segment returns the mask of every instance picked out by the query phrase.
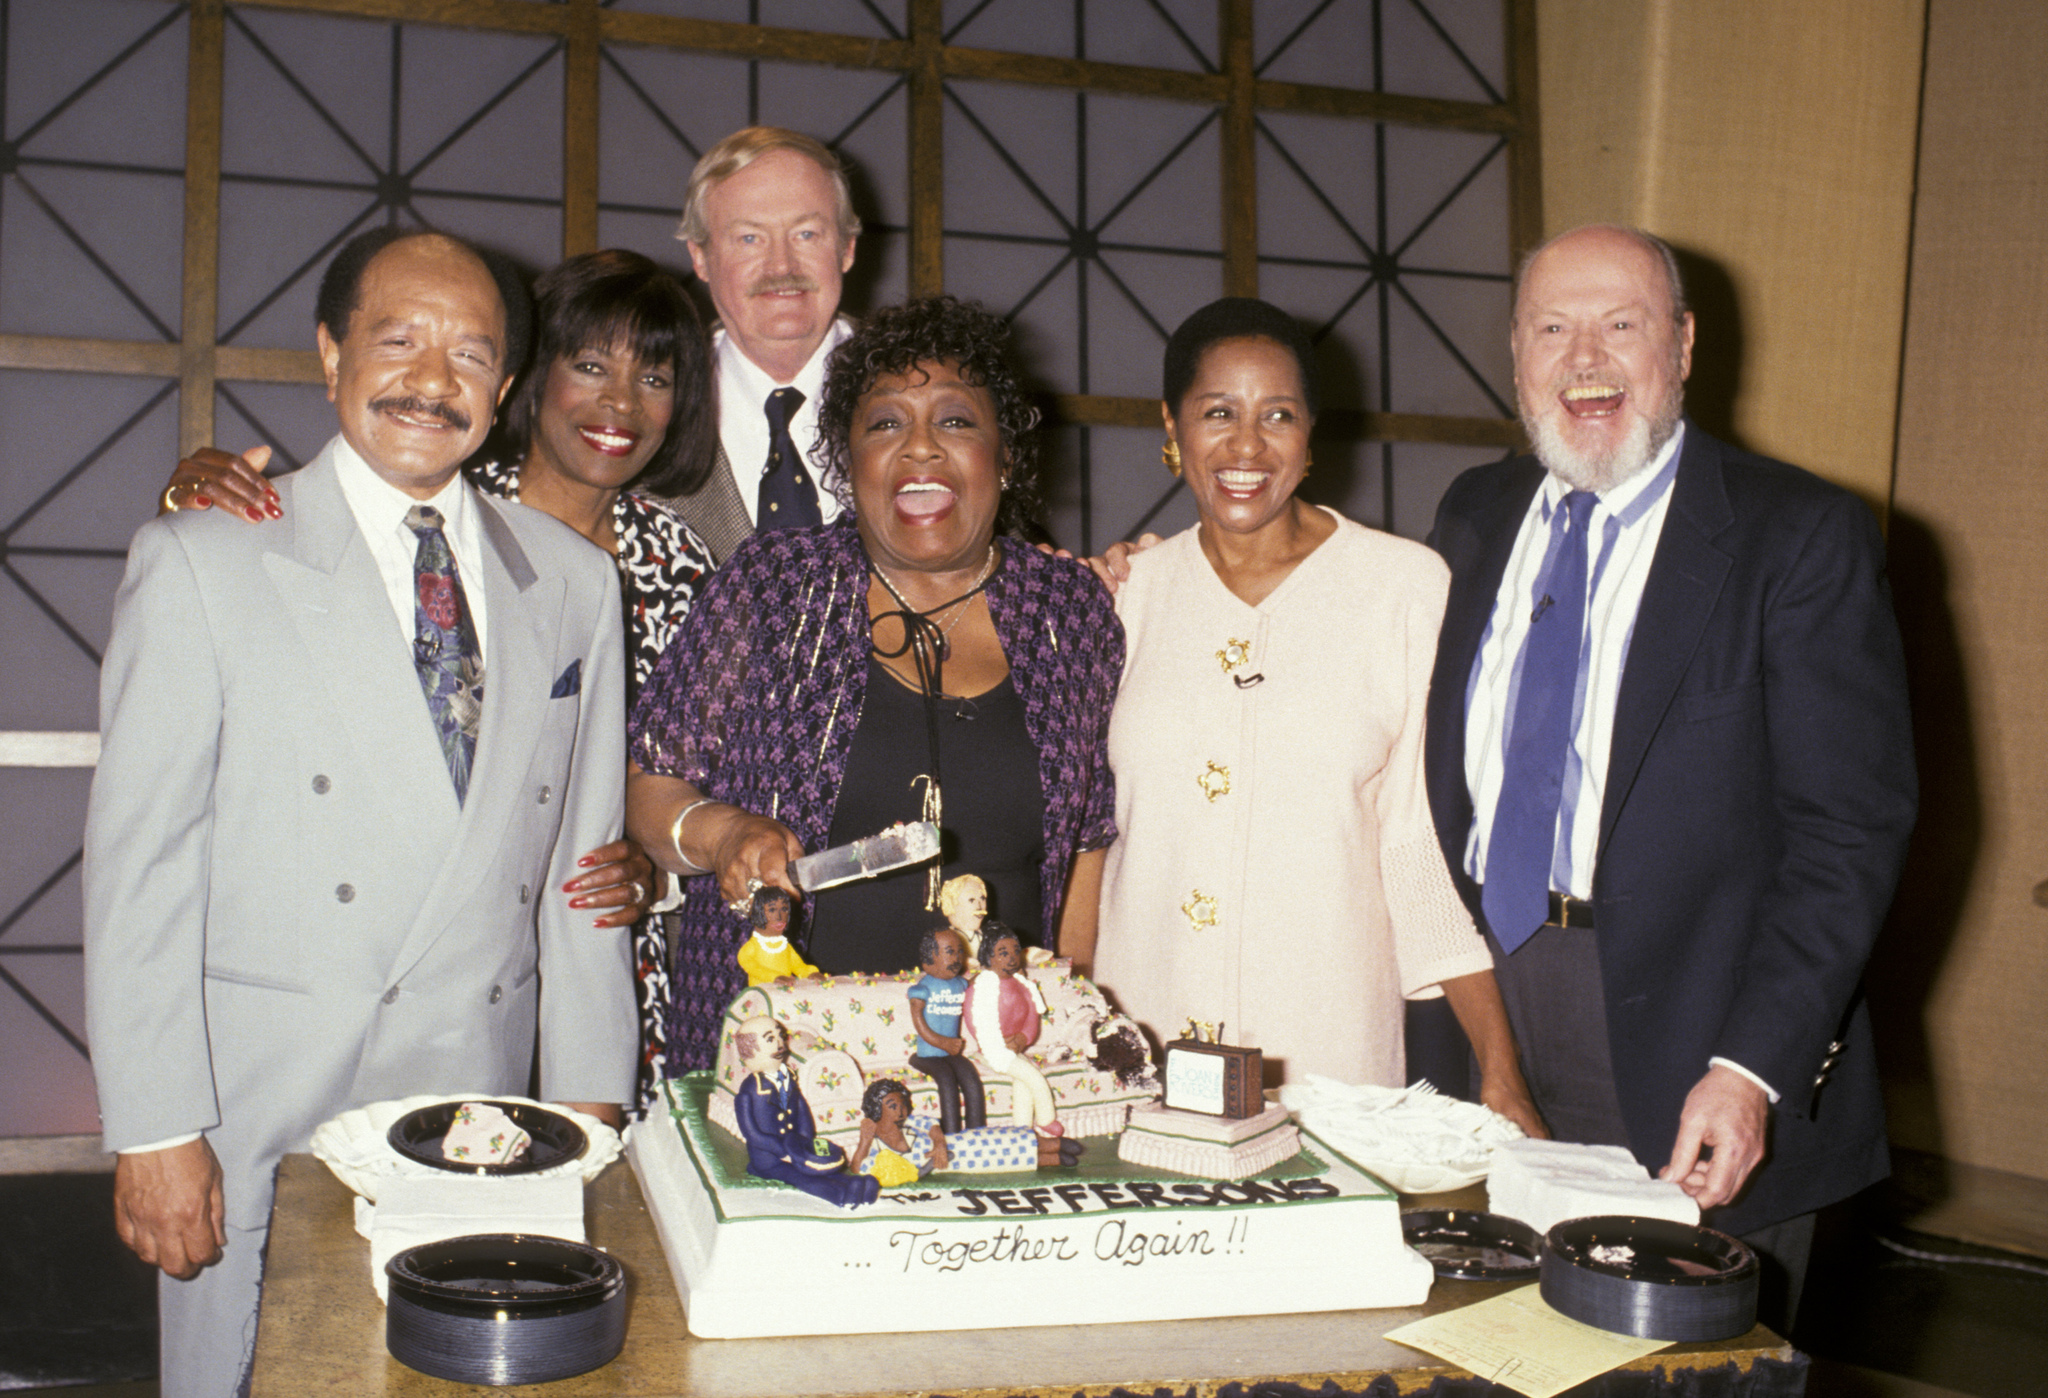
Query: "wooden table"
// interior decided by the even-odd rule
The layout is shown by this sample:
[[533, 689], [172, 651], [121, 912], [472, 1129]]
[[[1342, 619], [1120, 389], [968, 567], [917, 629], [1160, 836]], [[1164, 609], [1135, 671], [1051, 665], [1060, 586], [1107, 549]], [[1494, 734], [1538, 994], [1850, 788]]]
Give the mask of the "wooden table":
[[[297, 1398], [310, 1393], [418, 1396], [490, 1392], [680, 1398], [840, 1398], [940, 1392], [960, 1398], [994, 1398], [998, 1395], [1106, 1395], [1116, 1388], [1207, 1395], [1229, 1382], [1285, 1381], [1316, 1389], [1328, 1378], [1342, 1389], [1363, 1389], [1377, 1374], [1392, 1373], [1404, 1393], [1462, 1371], [1382, 1337], [1412, 1319], [1494, 1295], [1511, 1285], [1439, 1281], [1423, 1307], [1180, 1322], [778, 1339], [698, 1340], [686, 1332], [681, 1306], [636, 1178], [624, 1160], [613, 1163], [586, 1191], [589, 1238], [621, 1261], [629, 1276], [630, 1311], [625, 1349], [613, 1363], [587, 1376], [522, 1389], [487, 1390], [427, 1377], [390, 1358], [384, 1343], [384, 1311], [369, 1285], [368, 1243], [353, 1231], [351, 1192], [311, 1155], [292, 1155], [280, 1166], [252, 1390], [260, 1398]], [[1760, 1326], [1735, 1341], [1662, 1351], [1628, 1367], [1715, 1367], [1734, 1361], [1746, 1374], [1759, 1358], [1791, 1360], [1792, 1348]], [[1478, 1206], [1480, 1200], [1432, 1195], [1427, 1207]]]

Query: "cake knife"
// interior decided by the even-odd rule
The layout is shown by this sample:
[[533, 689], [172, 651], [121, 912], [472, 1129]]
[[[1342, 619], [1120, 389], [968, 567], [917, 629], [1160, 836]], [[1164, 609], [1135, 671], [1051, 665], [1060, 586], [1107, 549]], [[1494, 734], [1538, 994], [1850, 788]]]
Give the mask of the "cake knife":
[[807, 893], [929, 861], [940, 853], [939, 828], [931, 821], [898, 824], [873, 835], [799, 858], [788, 865], [793, 879], [801, 890]]

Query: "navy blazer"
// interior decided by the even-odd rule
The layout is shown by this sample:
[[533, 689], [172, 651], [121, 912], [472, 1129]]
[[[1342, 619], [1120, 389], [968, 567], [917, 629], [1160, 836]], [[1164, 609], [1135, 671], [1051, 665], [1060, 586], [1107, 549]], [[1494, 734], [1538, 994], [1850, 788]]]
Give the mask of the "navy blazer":
[[[1876, 1063], [1859, 981], [1892, 898], [1918, 800], [1903, 656], [1884, 571], [1884, 544], [1870, 512], [1855, 496], [1796, 468], [1729, 447], [1688, 423], [1668, 514], [1642, 598], [1617, 701], [1592, 893], [1617, 1093], [1637, 1158], [1654, 1172], [1669, 1160], [1684, 1099], [1717, 1055], [1743, 1065], [1779, 1090], [1766, 1159], [1741, 1197], [1710, 1220], [1726, 1230], [1748, 1232], [1844, 1197], [1884, 1176], [1889, 1164]], [[1462, 868], [1473, 816], [1464, 757], [1466, 687], [1521, 520], [1544, 473], [1532, 456], [1468, 470], [1443, 497], [1431, 540], [1453, 571], [1428, 708], [1427, 766], [1431, 800], [1445, 856], [1475, 918], [1483, 919], [1477, 887]], [[1818, 1094], [1831, 1039], [1846, 1045]]]

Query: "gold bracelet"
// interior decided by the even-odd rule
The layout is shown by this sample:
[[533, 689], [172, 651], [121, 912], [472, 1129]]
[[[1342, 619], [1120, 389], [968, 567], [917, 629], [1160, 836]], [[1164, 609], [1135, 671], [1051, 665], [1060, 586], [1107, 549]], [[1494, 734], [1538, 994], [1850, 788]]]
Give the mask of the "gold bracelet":
[[680, 860], [691, 873], [706, 873], [711, 872], [708, 868], [699, 865], [684, 852], [681, 843], [682, 825], [689, 815], [701, 806], [719, 803], [712, 798], [701, 798], [684, 806], [672, 823], [670, 833], [672, 847]]

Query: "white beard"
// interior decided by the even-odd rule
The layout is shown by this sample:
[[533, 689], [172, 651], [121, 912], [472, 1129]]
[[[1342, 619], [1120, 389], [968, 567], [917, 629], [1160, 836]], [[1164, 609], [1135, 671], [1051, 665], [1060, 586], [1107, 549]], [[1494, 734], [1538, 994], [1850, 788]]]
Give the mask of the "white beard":
[[1634, 415], [1625, 437], [1608, 451], [1582, 450], [1570, 444], [1556, 425], [1558, 415], [1564, 411], [1554, 399], [1540, 416], [1524, 410], [1521, 419], [1534, 453], [1547, 471], [1575, 489], [1599, 493], [1623, 483], [1648, 466], [1675, 431], [1683, 409], [1682, 392], [1673, 391], [1654, 416]]

